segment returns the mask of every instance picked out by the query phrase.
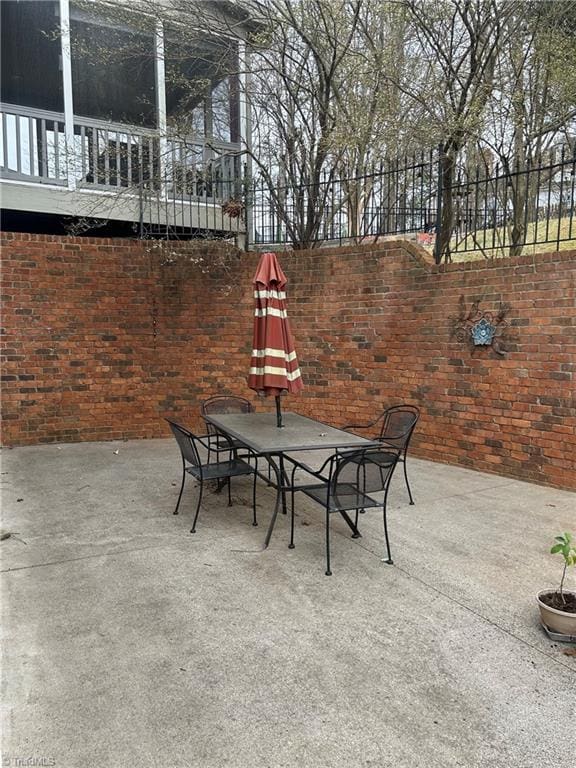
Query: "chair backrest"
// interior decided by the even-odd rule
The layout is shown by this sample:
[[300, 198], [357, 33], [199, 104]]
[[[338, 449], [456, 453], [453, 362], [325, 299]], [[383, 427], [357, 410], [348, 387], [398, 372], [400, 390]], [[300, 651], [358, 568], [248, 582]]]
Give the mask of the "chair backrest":
[[383, 415], [383, 420], [380, 438], [384, 440], [389, 444], [400, 449], [405, 449], [408, 445], [417, 422], [419, 418], [420, 412], [416, 406], [410, 405], [399, 405], [387, 408]]
[[330, 496], [334, 505], [343, 507], [346, 503], [349, 509], [358, 506], [363, 506], [357, 492], [369, 494], [387, 491], [395, 468], [400, 456], [400, 450], [389, 449], [378, 447], [338, 454], [334, 457], [330, 475]]
[[201, 462], [196, 443], [196, 436], [184, 427], [176, 423], [166, 419], [177, 442], [181, 452], [183, 459], [196, 466], [201, 466]]
[[253, 412], [253, 407], [251, 402], [245, 398], [234, 396], [221, 396], [217, 395], [204, 400], [201, 405], [201, 415], [212, 414], [245, 413]]
[[[204, 416], [210, 414], [247, 413], [251, 413], [254, 409], [251, 402], [245, 398], [234, 396], [223, 396], [217, 395], [204, 400], [201, 404], [201, 415]], [[218, 432], [213, 425], [206, 421], [208, 434], [214, 435]]]

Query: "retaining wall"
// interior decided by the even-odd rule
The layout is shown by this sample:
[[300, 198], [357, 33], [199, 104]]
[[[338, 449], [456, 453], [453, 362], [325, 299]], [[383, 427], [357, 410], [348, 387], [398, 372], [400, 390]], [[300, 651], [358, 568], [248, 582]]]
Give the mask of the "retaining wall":
[[[423, 412], [412, 448], [421, 457], [576, 490], [576, 250], [513, 259], [434, 266], [416, 246], [400, 241], [281, 254], [282, 265], [289, 278], [288, 304], [306, 389], [299, 395], [285, 398], [285, 407], [338, 425], [371, 419], [382, 407], [404, 401], [417, 404]], [[258, 255], [241, 253], [223, 243], [174, 243], [165, 248], [146, 242], [6, 233], [2, 236], [3, 284], [2, 390], [3, 444], [11, 446], [53, 442], [166, 436], [165, 415], [199, 428], [198, 408], [202, 398], [219, 393], [235, 393], [253, 398], [258, 409], [273, 409], [273, 403], [259, 400], [245, 385], [251, 348], [252, 280]], [[454, 320], [462, 304], [467, 312], [478, 299], [481, 309], [497, 311], [502, 302], [510, 304], [501, 341], [505, 354], [499, 355], [490, 347], [474, 347], [454, 337]]]

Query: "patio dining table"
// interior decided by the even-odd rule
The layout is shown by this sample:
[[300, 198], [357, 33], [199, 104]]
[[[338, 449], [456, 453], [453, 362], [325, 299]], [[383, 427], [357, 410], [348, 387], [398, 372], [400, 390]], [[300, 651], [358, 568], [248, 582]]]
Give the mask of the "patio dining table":
[[[370, 440], [293, 412], [283, 413], [283, 427], [278, 428], [275, 413], [242, 413], [205, 415], [205, 420], [214, 426], [217, 430], [243, 444], [258, 456], [266, 459], [276, 475], [276, 485], [277, 493], [275, 507], [268, 529], [263, 549], [268, 547], [280, 507], [286, 510], [285, 492], [291, 489], [285, 467], [285, 461], [290, 453], [304, 451], [345, 450], [361, 449], [380, 445], [377, 441]], [[342, 515], [355, 534], [359, 533], [347, 515]]]

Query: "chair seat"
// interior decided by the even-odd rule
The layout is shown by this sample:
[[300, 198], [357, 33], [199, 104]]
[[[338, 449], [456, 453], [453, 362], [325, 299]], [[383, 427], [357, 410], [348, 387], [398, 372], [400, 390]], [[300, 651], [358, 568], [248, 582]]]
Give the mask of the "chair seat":
[[[354, 485], [346, 483], [336, 485], [336, 493], [332, 493], [328, 510], [330, 512], [335, 512], [376, 507], [380, 507], [382, 503], [363, 493]], [[325, 507], [327, 506], [329, 484], [316, 485], [300, 486], [295, 490], [301, 491], [305, 494]]]
[[195, 465], [187, 466], [186, 471], [198, 479], [202, 478], [206, 480], [252, 474], [255, 469], [241, 459], [223, 462], [214, 462], [202, 465], [201, 468]]
[[[210, 447], [206, 440], [209, 435], [198, 436], [175, 422], [167, 420], [171, 430], [179, 446], [182, 460], [182, 481], [177, 503], [173, 514], [178, 514], [187, 475], [191, 475], [198, 481], [199, 490], [196, 508], [192, 525], [191, 533], [195, 533], [199, 513], [203, 496], [204, 480], [227, 480], [228, 494], [228, 506], [232, 505], [230, 477], [252, 475], [253, 481], [252, 503], [253, 519], [252, 525], [257, 526], [256, 511], [256, 485], [257, 477], [256, 466], [252, 466], [234, 454], [234, 459], [226, 461], [210, 461]], [[207, 461], [200, 457], [208, 450]], [[215, 450], [217, 457], [219, 451]]]

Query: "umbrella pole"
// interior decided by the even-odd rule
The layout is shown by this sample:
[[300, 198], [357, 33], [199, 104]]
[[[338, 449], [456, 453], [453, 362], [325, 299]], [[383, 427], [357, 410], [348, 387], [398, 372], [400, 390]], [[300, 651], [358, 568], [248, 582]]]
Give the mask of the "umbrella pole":
[[281, 406], [280, 397], [278, 394], [276, 397], [275, 395], [276, 407], [277, 427], [279, 428], [283, 428], [282, 419]]

